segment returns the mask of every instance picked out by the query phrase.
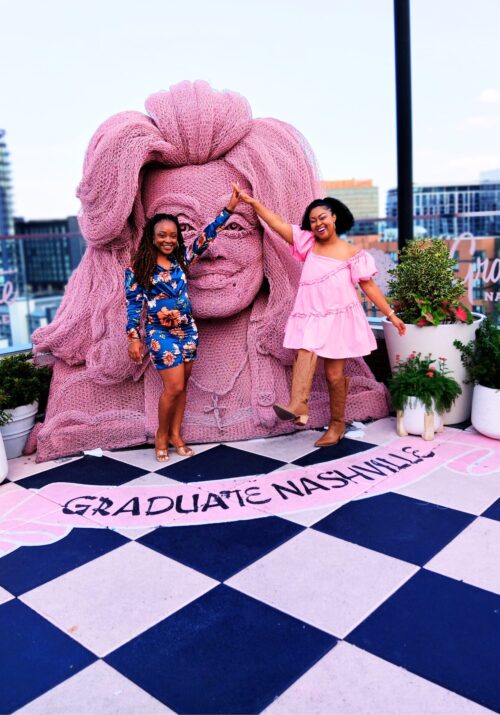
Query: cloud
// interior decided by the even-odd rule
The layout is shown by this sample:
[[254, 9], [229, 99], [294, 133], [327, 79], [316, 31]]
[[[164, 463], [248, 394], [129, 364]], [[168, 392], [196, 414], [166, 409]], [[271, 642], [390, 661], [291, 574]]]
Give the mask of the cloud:
[[481, 102], [488, 103], [500, 103], [500, 90], [498, 90], [493, 88], [489, 88], [482, 91], [479, 98]]

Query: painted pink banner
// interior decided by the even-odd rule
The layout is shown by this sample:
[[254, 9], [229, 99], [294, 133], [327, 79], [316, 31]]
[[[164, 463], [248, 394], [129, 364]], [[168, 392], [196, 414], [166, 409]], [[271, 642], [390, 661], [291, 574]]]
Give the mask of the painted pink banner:
[[442, 466], [473, 477], [500, 471], [500, 442], [472, 433], [448, 431], [430, 443], [414, 437], [403, 438], [348, 457], [310, 466], [278, 471], [269, 474], [185, 484], [158, 486], [128, 486], [112, 487], [62, 483], [52, 483], [35, 492], [28, 492], [13, 485], [0, 492], [0, 555], [22, 544], [49, 543], [64, 536], [74, 527], [136, 528], [203, 524], [259, 518], [325, 507], [397, 489], [430, 474]]

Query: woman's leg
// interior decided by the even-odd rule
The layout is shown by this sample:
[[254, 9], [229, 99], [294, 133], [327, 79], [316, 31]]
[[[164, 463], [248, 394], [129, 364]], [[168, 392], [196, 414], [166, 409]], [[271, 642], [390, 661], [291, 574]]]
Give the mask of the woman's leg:
[[193, 361], [183, 363], [184, 373], [184, 389], [177, 399], [174, 408], [170, 422], [169, 441], [172, 446], [176, 449], [181, 456], [191, 456], [194, 454], [193, 450], [186, 445], [181, 435], [182, 425], [186, 403], [187, 391], [187, 384], [192, 371]]
[[294, 420], [296, 424], [305, 425], [308, 420], [308, 401], [316, 368], [317, 358], [316, 354], [304, 349], [299, 349], [296, 355], [292, 371], [292, 383], [289, 403], [286, 405], [277, 404], [273, 405], [274, 410], [279, 418], [285, 420]]
[[169, 429], [175, 408], [176, 403], [185, 389], [185, 374], [184, 363], [177, 366], [159, 371], [163, 385], [163, 389], [159, 399], [158, 414], [158, 428], [155, 440], [155, 445], [158, 461], [167, 461], [168, 457], [168, 451]]
[[338, 443], [343, 437], [345, 433], [345, 423], [344, 414], [349, 382], [349, 378], [343, 376], [344, 363], [345, 359], [324, 359], [325, 375], [328, 387], [330, 403], [330, 421], [327, 431], [315, 442], [315, 446], [321, 447], [330, 446]]

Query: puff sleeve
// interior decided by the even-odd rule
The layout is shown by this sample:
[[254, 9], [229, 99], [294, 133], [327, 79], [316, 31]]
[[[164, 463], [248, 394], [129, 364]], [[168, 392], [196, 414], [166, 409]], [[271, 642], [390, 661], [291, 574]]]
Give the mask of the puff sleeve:
[[292, 225], [293, 237], [293, 243], [291, 246], [291, 251], [293, 256], [302, 262], [306, 260], [307, 255], [313, 246], [314, 244], [314, 235], [311, 231], [303, 230], [298, 225]]
[[378, 272], [376, 266], [375, 262], [372, 256], [364, 250], [360, 250], [349, 262], [350, 263], [351, 279], [354, 284], [360, 281], [365, 281], [370, 279]]

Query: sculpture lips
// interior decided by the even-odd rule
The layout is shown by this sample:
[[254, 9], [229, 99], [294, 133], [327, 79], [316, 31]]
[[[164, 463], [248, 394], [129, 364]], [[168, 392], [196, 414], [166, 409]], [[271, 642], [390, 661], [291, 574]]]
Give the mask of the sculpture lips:
[[193, 287], [204, 290], [217, 289], [225, 287], [236, 274], [236, 272], [222, 272], [218, 271], [214, 272], [201, 274], [197, 276], [191, 274], [190, 281], [190, 286]]

